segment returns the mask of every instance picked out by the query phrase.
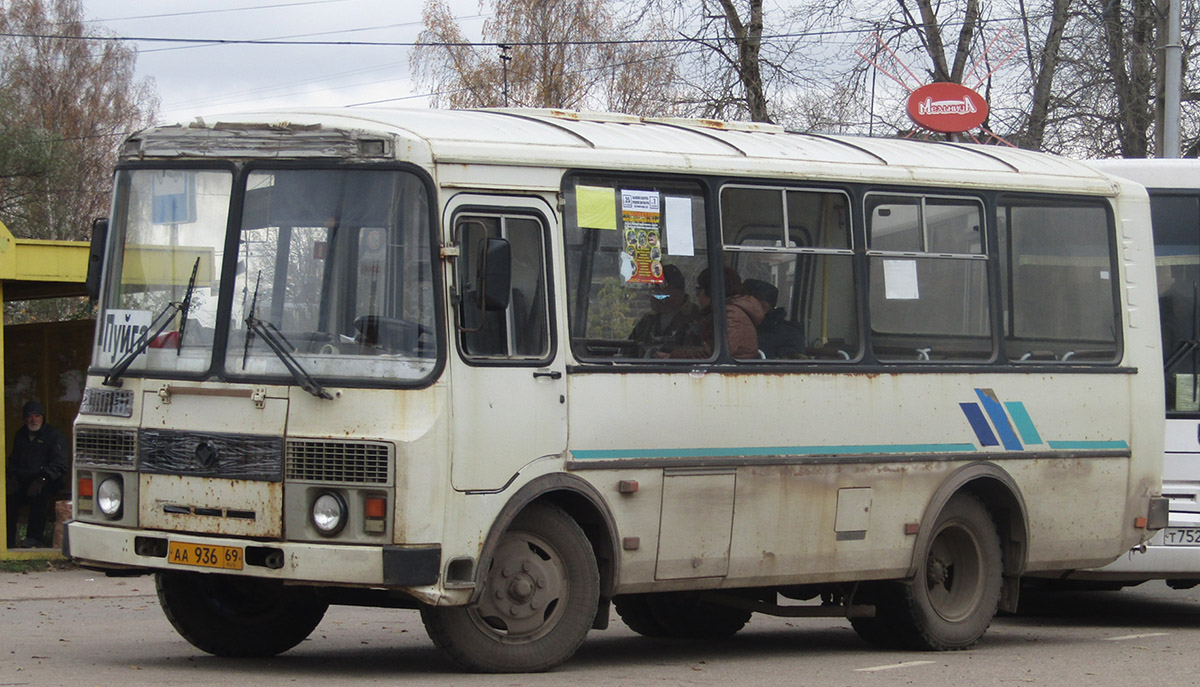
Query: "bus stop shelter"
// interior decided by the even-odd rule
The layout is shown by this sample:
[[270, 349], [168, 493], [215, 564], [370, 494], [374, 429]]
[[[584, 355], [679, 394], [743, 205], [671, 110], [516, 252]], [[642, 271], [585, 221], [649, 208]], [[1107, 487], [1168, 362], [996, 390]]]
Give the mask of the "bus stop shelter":
[[[6, 469], [14, 434], [23, 423], [21, 407], [26, 400], [37, 397], [46, 408], [47, 421], [60, 429], [69, 442], [72, 424], [81, 397], [94, 322], [90, 319], [27, 325], [6, 325], [0, 328], [0, 353], [4, 362], [0, 369], [0, 376], [5, 392], [4, 417], [4, 451], [0, 458]], [[79, 241], [52, 241], [15, 238], [4, 224], [0, 222], [0, 293], [4, 303], [86, 295], [85, 283], [89, 257], [89, 243]], [[54, 549], [8, 549], [5, 539], [0, 539], [0, 560], [52, 558], [60, 554]], [[0, 523], [7, 527], [7, 492], [0, 499], [5, 507], [0, 509]]]

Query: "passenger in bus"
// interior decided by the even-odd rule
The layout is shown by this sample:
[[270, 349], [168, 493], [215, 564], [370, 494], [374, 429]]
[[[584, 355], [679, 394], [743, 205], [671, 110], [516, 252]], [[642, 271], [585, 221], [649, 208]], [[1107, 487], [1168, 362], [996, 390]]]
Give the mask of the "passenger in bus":
[[628, 339], [640, 343], [643, 353], [650, 355], [674, 350], [677, 346], [688, 343], [687, 339], [696, 328], [696, 322], [700, 316], [699, 307], [688, 299], [684, 275], [678, 266], [669, 264], [664, 266], [662, 283], [653, 285], [650, 294], [650, 311], [638, 319]]
[[746, 279], [743, 284], [747, 293], [757, 299], [767, 311], [757, 329], [759, 349], [767, 359], [800, 358], [805, 354], [806, 344], [803, 328], [800, 323], [787, 320], [787, 311], [781, 307], [776, 307], [779, 293], [777, 288], [768, 282], [756, 279]]
[[[732, 267], [725, 266], [723, 271], [727, 341], [730, 351], [736, 359], [759, 359], [757, 326], [766, 314], [766, 309], [760, 301], [746, 293], [741, 278]], [[708, 291], [710, 280], [710, 270], [706, 269], [699, 274], [697, 288], [697, 299], [702, 315], [698, 321], [700, 345], [679, 347], [670, 353], [670, 358], [709, 358], [715, 349], [714, 332], [714, 310], [711, 296]]]

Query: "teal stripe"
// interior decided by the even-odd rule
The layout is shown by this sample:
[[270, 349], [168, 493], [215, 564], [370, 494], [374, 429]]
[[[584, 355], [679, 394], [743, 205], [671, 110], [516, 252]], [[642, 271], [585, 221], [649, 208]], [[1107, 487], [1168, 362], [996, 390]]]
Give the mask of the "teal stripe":
[[1006, 402], [1005, 405], [1025, 444], [1039, 445], [1043, 443], [1041, 438], [1029, 415], [1027, 410], [1022, 402]]
[[1099, 441], [1052, 441], [1048, 442], [1049, 448], [1057, 449], [1078, 450], [1101, 449], [1129, 449], [1129, 444], [1122, 440], [1103, 440]]
[[967, 452], [979, 450], [972, 443], [959, 444], [905, 444], [767, 447], [700, 448], [684, 449], [649, 449], [571, 450], [573, 457], [579, 460], [673, 458], [730, 457], [871, 454], [935, 453], [944, 452]]

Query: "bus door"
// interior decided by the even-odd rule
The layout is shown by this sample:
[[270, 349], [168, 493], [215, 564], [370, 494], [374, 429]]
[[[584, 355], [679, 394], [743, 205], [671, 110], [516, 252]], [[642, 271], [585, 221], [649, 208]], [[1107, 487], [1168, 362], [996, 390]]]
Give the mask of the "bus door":
[[[1171, 527], [1166, 531], [1167, 543], [1192, 543], [1199, 529], [1185, 532], [1178, 527], [1200, 528], [1200, 379], [1200, 197], [1193, 191], [1174, 191], [1150, 189], [1163, 345], [1167, 413], [1163, 493], [1171, 499]], [[1171, 537], [1185, 534], [1190, 540], [1171, 541]]]
[[549, 238], [556, 230], [552, 211], [538, 199], [465, 195], [454, 197], [445, 212], [452, 240], [460, 252], [449, 268], [457, 355], [452, 355], [452, 484], [456, 490], [494, 490], [502, 488], [525, 465], [541, 457], [562, 455], [567, 442], [565, 362], [556, 354], [550, 288], [553, 281], [547, 271]]

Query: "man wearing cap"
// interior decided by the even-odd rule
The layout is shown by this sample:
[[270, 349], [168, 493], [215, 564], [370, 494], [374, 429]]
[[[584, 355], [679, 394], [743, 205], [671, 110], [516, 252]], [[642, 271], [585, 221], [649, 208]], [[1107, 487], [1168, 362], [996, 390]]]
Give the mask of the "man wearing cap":
[[69, 470], [64, 438], [56, 428], [45, 423], [43, 406], [37, 401], [32, 399], [23, 406], [24, 425], [16, 434], [7, 463], [7, 545], [9, 549], [17, 547], [17, 525], [20, 508], [28, 506], [28, 523], [26, 538], [18, 545], [28, 548], [38, 548], [46, 545], [42, 540], [46, 527], [46, 518], [49, 506], [60, 490], [60, 479]]

